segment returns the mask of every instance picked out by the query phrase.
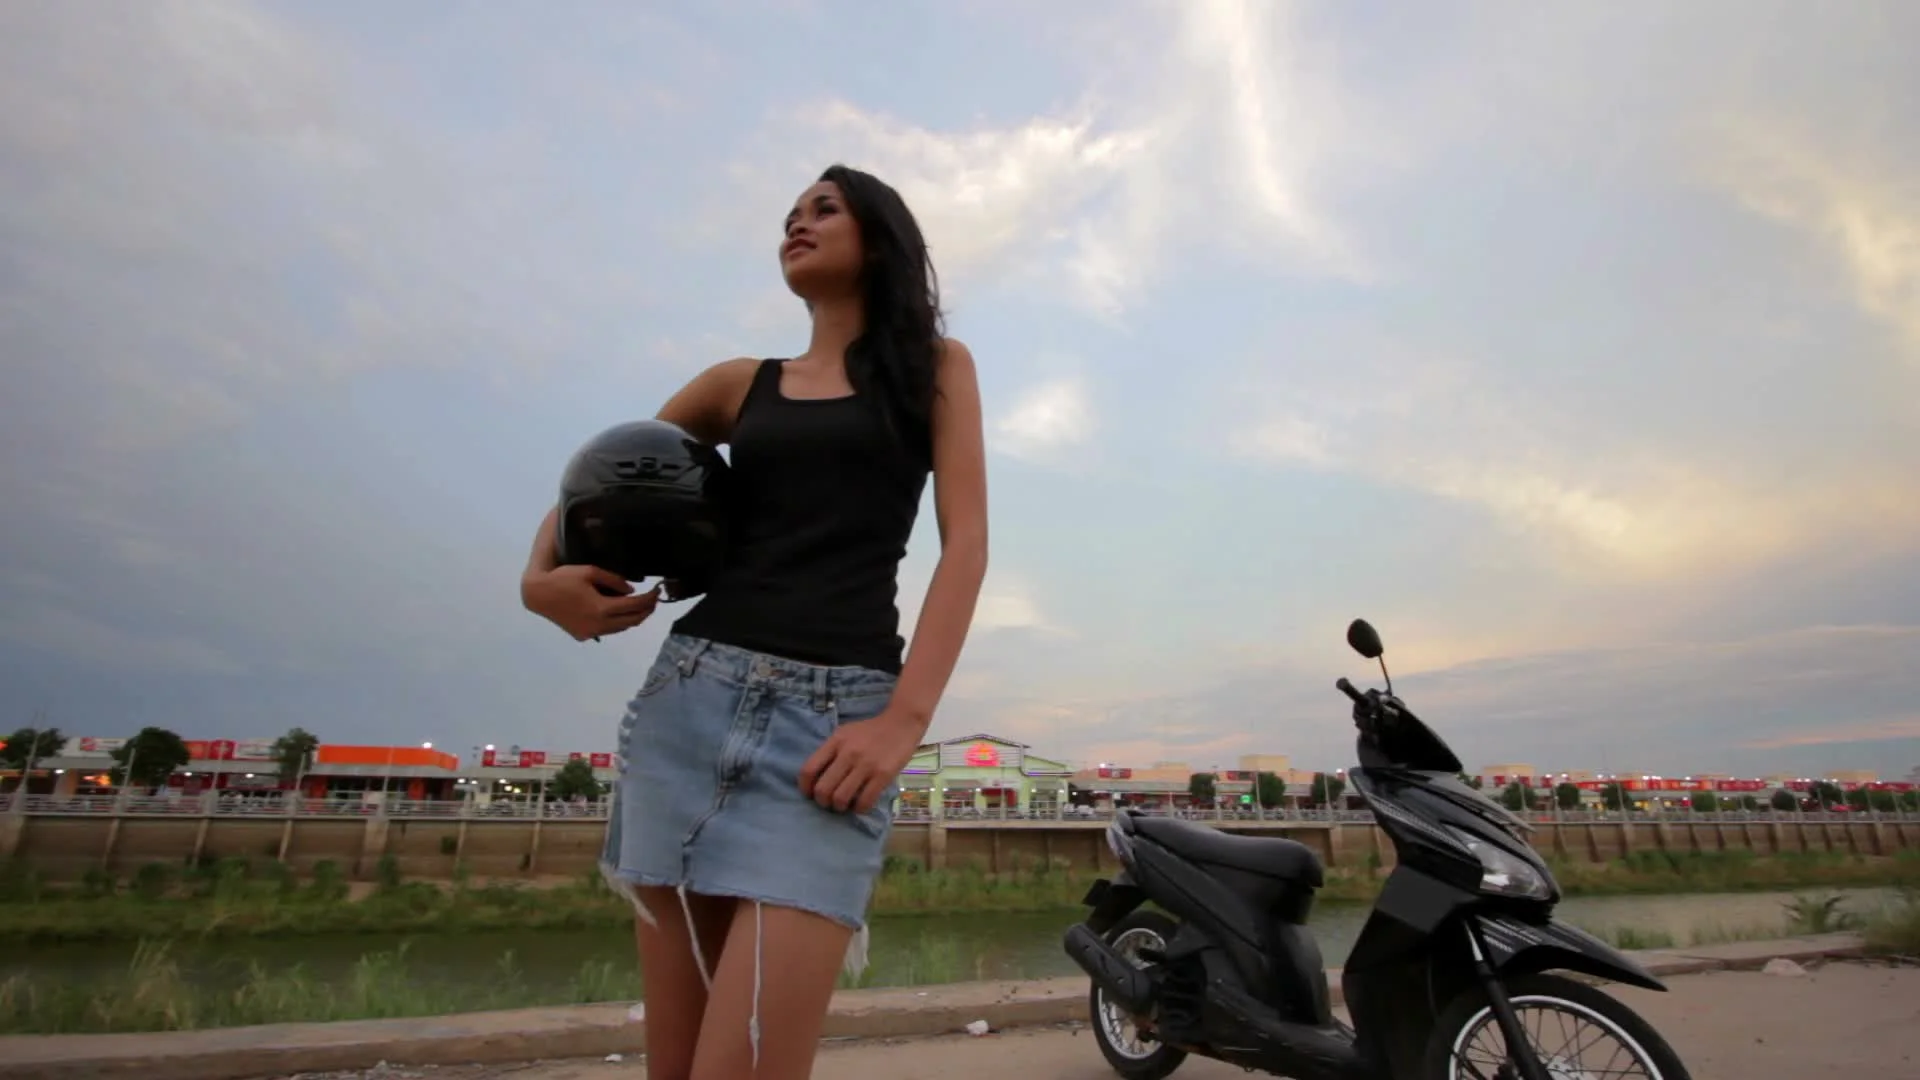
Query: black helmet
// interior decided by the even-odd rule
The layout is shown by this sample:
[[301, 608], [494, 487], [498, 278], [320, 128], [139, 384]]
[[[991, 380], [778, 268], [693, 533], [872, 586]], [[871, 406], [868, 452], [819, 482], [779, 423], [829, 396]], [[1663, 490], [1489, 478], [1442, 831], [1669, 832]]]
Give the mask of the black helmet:
[[704, 593], [724, 551], [726, 535], [725, 493], [730, 469], [721, 455], [674, 424], [658, 419], [619, 424], [590, 439], [570, 460], [562, 477], [556, 538], [560, 563], [593, 565], [635, 581], [657, 576], [675, 583], [672, 600]]

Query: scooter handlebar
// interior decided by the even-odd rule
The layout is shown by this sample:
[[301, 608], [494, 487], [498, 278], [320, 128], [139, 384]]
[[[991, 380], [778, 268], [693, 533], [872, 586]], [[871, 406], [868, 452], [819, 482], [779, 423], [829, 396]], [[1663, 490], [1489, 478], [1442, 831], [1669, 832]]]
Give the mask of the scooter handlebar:
[[1336, 683], [1336, 687], [1357, 704], [1366, 701], [1365, 695], [1360, 691], [1345, 677], [1340, 677]]

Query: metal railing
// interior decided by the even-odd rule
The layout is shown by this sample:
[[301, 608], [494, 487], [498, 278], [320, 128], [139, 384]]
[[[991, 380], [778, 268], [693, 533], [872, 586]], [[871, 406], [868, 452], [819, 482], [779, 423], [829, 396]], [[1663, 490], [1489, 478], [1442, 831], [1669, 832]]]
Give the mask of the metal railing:
[[359, 818], [381, 816], [396, 818], [483, 819], [493, 818], [606, 819], [610, 811], [611, 799], [581, 802], [553, 800], [541, 802], [532, 799], [458, 800], [376, 800], [337, 798], [317, 798], [279, 794], [234, 797], [209, 794], [173, 796], [67, 796], [28, 795], [21, 802], [15, 794], [0, 794], [0, 813], [19, 812], [36, 816], [172, 816], [252, 818], [298, 817]]
[[[306, 797], [288, 793], [165, 795], [26, 795], [0, 793], [0, 813], [19, 812], [35, 816], [82, 816], [266, 818], [282, 817], [447, 819], [606, 820], [611, 812], [611, 799], [568, 801], [518, 798], [423, 800]], [[1729, 823], [1774, 822], [1819, 823], [1920, 821], [1920, 811], [1833, 810], [1829, 811], [1772, 810], [1696, 811], [1685, 809], [1663, 810], [1536, 810], [1518, 814], [1534, 824], [1642, 823]], [[901, 807], [894, 820], [904, 823], [942, 822], [959, 825], [999, 822], [1096, 823], [1113, 819], [1115, 809], [1043, 803], [1027, 807], [947, 807], [937, 814], [923, 806]], [[1251, 807], [1244, 809], [1148, 808], [1142, 813], [1223, 824], [1264, 822], [1309, 824], [1368, 823], [1374, 819], [1371, 811]]]

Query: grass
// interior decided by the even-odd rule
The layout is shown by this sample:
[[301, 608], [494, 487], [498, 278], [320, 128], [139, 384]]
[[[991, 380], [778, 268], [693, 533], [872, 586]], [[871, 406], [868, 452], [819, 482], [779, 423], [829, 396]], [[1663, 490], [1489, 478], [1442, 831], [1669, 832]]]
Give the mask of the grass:
[[1798, 896], [1782, 905], [1781, 921], [1773, 925], [1730, 926], [1719, 923], [1698, 924], [1682, 936], [1664, 930], [1633, 927], [1582, 927], [1619, 948], [1629, 950], [1649, 950], [1707, 946], [1746, 941], [1761, 941], [1815, 934], [1858, 931], [1868, 924], [1868, 919], [1843, 907], [1844, 897], [1830, 894]]
[[[344, 977], [322, 978], [300, 965], [274, 971], [256, 962], [233, 978], [196, 978], [170, 943], [142, 942], [125, 969], [109, 977], [75, 981], [35, 975], [16, 975], [0, 983], [0, 1034], [78, 1034], [182, 1030], [259, 1024], [442, 1015], [468, 1011], [638, 1000], [642, 992], [639, 974], [628, 965], [601, 959], [586, 961], [564, 987], [530, 985], [511, 952], [501, 957], [488, 977], [475, 978], [470, 970], [453, 979], [413, 962], [407, 947], [362, 955]], [[1780, 922], [1772, 926], [1701, 925], [1685, 936], [1627, 928], [1591, 929], [1600, 936], [1626, 949], [1655, 949], [1773, 938], [1856, 927], [1860, 919], [1840, 906], [1839, 896], [1808, 896], [1784, 904]], [[933, 984], [978, 977], [957, 942], [923, 938], [895, 979], [904, 984]], [[1866, 924], [1883, 948], [1912, 950], [1920, 941], [1920, 891]]]
[[115, 978], [76, 982], [16, 975], [0, 983], [0, 1033], [88, 1033], [181, 1030], [273, 1023], [406, 1017], [543, 1005], [632, 1000], [639, 994], [638, 977], [603, 960], [584, 964], [568, 990], [559, 994], [527, 986], [511, 953], [504, 955], [491, 978], [438, 981], [411, 966], [406, 948], [361, 956], [345, 979], [323, 980], [299, 966], [277, 971], [253, 965], [243, 978], [216, 987], [192, 980], [167, 943], [142, 943], [125, 971]]
[[[632, 909], [593, 872], [561, 885], [471, 884], [463, 875], [450, 882], [405, 881], [390, 857], [376, 868], [374, 889], [360, 900], [348, 901], [349, 886], [337, 865], [323, 862], [303, 881], [280, 862], [228, 859], [182, 872], [173, 864], [150, 863], [124, 882], [95, 871], [75, 885], [55, 886], [17, 862], [0, 867], [0, 944], [301, 936], [367, 933], [455, 933], [615, 927], [629, 923]], [[1674, 855], [1642, 853], [1608, 864], [1555, 863], [1554, 872], [1567, 895], [1664, 894], [1882, 886], [1920, 887], [1920, 852], [1904, 852], [1893, 858], [1800, 854], [1758, 858], [1745, 853]], [[1060, 863], [1031, 864], [995, 876], [972, 866], [930, 871], [910, 861], [890, 859], [875, 887], [871, 912], [878, 916], [1069, 911], [1076, 908], [1095, 875]], [[1360, 867], [1329, 869], [1323, 901], [1372, 901], [1383, 879], [1379, 870]]]
[[1920, 850], [1903, 850], [1890, 857], [1872, 857], [1834, 853], [1784, 853], [1765, 857], [1742, 851], [1682, 854], [1641, 851], [1612, 862], [1600, 864], [1549, 859], [1549, 865], [1567, 896], [1777, 891], [1817, 888], [1920, 886]]
[[[184, 875], [147, 867], [127, 883], [95, 877], [66, 890], [55, 889], [14, 867], [0, 871], [0, 927], [15, 941], [129, 940], [138, 942], [127, 968], [103, 977], [67, 978], [56, 972], [28, 972], [0, 981], [0, 1034], [181, 1030], [266, 1023], [417, 1016], [544, 1005], [631, 1001], [641, 996], [640, 975], [625, 958], [588, 960], [564, 983], [528, 981], [510, 952], [487, 977], [451, 976], [413, 959], [406, 947], [361, 955], [345, 974], [319, 975], [302, 965], [280, 968], [253, 962], [214, 979], [195, 969], [188, 950], [234, 936], [570, 928], [625, 925], [631, 910], [594, 875], [554, 887], [404, 882], [392, 864], [382, 867], [371, 895], [351, 903], [338, 870], [322, 866], [309, 881], [231, 861]], [[1693, 856], [1653, 864], [1645, 860], [1565, 875], [1574, 888], [1607, 893], [1647, 893], [1833, 884], [1883, 885], [1912, 879], [1916, 861], [1791, 858], [1775, 861]], [[1074, 907], [1089, 877], [1057, 864], [994, 877], [970, 868], [936, 872], [894, 863], [882, 877], [875, 900], [876, 913], [1043, 912]], [[1838, 896], [1811, 891], [1784, 904], [1774, 926], [1701, 925], [1684, 934], [1637, 928], [1587, 927], [1620, 948], [1654, 950], [1860, 928], [1880, 952], [1920, 956], [1920, 884], [1907, 884], [1901, 900], [1865, 918], [1844, 909]], [[979, 961], [951, 937], [928, 934], [892, 962], [887, 982], [912, 985], [980, 978]], [[1341, 870], [1330, 875], [1328, 892], [1338, 899], [1365, 900], [1377, 889], [1377, 874]]]
[[1898, 900], [1867, 920], [1863, 932], [1870, 949], [1880, 954], [1894, 956], [1913, 961], [1920, 961], [1920, 888], [1903, 887]]

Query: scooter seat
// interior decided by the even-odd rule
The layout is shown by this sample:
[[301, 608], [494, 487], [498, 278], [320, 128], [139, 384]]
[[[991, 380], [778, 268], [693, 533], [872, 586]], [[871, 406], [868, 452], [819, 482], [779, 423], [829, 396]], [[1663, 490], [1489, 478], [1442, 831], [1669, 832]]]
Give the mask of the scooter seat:
[[1133, 823], [1140, 834], [1195, 862], [1215, 865], [1300, 884], [1317, 889], [1324, 883], [1323, 869], [1317, 854], [1307, 845], [1285, 838], [1240, 836], [1217, 828], [1168, 817], [1137, 815]]

